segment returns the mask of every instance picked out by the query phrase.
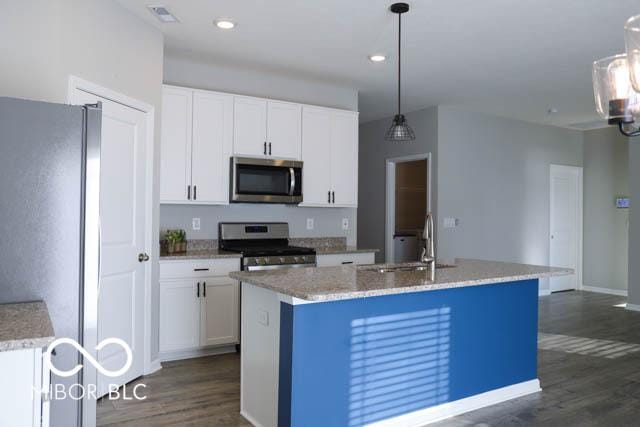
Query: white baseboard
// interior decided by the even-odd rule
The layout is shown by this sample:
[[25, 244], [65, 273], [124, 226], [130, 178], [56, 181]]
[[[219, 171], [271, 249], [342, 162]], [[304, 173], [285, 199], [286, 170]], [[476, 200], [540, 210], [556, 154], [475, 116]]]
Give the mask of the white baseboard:
[[626, 308], [627, 310], [636, 311], [640, 312], [640, 305], [626, 303]]
[[233, 345], [228, 345], [216, 347], [211, 347], [199, 348], [188, 350], [165, 352], [159, 354], [159, 360], [162, 362], [181, 360], [223, 354], [232, 353], [236, 352], [235, 344]]
[[454, 401], [384, 420], [368, 424], [367, 427], [417, 427], [445, 419], [478, 409], [519, 397], [541, 391], [539, 380], [535, 379], [490, 391]]
[[154, 373], [163, 368], [159, 359], [154, 359], [156, 360], [152, 360], [146, 368], [144, 374], [145, 375], [149, 375]]
[[240, 413], [247, 421], [255, 427], [263, 427], [262, 424], [258, 423], [253, 417], [248, 414], [243, 410], [241, 410]]
[[613, 295], [620, 296], [624, 296], [624, 297], [628, 296], [628, 292], [626, 290], [614, 289], [600, 287], [588, 286], [582, 286], [582, 290], [585, 291], [600, 293]]

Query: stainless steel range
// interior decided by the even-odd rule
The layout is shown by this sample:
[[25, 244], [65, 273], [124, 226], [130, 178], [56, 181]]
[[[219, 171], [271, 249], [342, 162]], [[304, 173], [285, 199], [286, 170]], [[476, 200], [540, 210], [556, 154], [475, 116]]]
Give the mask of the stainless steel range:
[[290, 268], [312, 267], [316, 265], [316, 254], [315, 249], [302, 247], [291, 246], [288, 241], [289, 235], [289, 224], [282, 222], [274, 222], [270, 223], [219, 223], [219, 248], [223, 250], [242, 253], [242, 270], [249, 271]]

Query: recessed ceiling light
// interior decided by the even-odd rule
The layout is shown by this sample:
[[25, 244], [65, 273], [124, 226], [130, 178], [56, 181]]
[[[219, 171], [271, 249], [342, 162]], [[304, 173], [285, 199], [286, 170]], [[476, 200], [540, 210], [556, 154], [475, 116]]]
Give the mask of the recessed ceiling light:
[[165, 23], [169, 23], [178, 22], [177, 18], [171, 14], [166, 7], [158, 5], [156, 6], [147, 6], [150, 11], [160, 22]]
[[236, 24], [232, 21], [225, 19], [215, 20], [215, 24], [218, 28], [226, 30], [232, 29], [234, 28]]
[[386, 58], [384, 55], [380, 54], [375, 54], [373, 55], [369, 55], [369, 60], [373, 62], [382, 62], [386, 60]]

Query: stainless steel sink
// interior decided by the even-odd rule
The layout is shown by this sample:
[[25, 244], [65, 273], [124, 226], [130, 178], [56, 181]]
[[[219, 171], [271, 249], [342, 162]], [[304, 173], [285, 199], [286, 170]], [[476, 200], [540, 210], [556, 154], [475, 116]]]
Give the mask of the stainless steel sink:
[[[419, 272], [428, 270], [428, 265], [420, 265], [412, 264], [410, 265], [379, 265], [381, 266], [372, 265], [362, 266], [358, 270], [373, 271], [380, 273], [410, 272]], [[448, 268], [452, 268], [456, 267], [455, 265], [447, 264], [436, 264], [436, 270]]]

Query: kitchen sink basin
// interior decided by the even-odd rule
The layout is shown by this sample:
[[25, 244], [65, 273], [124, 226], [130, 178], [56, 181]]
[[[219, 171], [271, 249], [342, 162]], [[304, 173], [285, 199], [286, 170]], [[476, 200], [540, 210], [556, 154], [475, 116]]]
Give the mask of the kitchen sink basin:
[[[359, 270], [371, 271], [375, 271], [381, 273], [408, 272], [419, 272], [428, 270], [428, 266], [420, 264], [411, 264], [407, 265], [373, 265], [361, 266]], [[455, 265], [447, 264], [436, 264], [436, 271], [440, 269], [451, 268], [457, 267]]]

